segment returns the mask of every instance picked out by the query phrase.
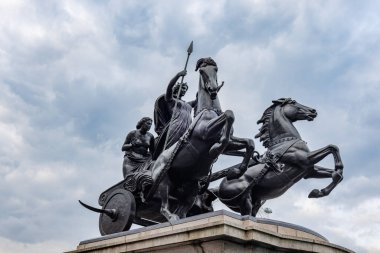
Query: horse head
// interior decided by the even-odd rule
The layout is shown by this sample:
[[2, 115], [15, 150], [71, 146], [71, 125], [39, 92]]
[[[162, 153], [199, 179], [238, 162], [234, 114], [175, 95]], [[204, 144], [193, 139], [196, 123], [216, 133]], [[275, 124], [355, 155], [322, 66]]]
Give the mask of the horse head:
[[265, 110], [261, 119], [257, 122], [258, 124], [262, 123], [263, 124], [255, 138], [260, 138], [260, 141], [262, 141], [264, 146], [267, 148], [272, 145], [278, 140], [285, 137], [293, 137], [300, 138], [299, 134], [295, 127], [293, 126], [292, 122], [299, 120], [305, 120], [312, 121], [317, 115], [316, 110], [298, 103], [290, 98], [282, 98], [272, 101], [273, 103], [270, 107]]
[[216, 62], [210, 57], [206, 58], [202, 58], [197, 61], [196, 67], [195, 71], [199, 70], [201, 87], [203, 89], [209, 94], [211, 99], [215, 100], [218, 92], [222, 86], [223, 85], [218, 85], [217, 77], [217, 73], [218, 69]]
[[317, 111], [314, 109], [301, 104], [296, 101], [291, 99], [292, 98], [282, 98], [277, 100], [271, 101], [276, 105], [280, 105], [282, 108], [283, 113], [285, 117], [286, 117], [293, 122], [300, 120], [302, 120], [313, 121], [317, 116]]

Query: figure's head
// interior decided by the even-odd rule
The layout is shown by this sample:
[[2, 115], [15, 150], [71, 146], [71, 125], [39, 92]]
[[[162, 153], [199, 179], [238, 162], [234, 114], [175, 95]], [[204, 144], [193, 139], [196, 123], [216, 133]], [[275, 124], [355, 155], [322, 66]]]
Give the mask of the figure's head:
[[148, 117], [143, 117], [143, 118], [139, 120], [136, 126], [136, 129], [140, 129], [142, 130], [149, 131], [152, 125], [152, 119]]
[[[179, 98], [183, 97], [186, 93], [188, 89], [188, 87], [187, 83], [182, 83], [182, 85], [179, 83], [177, 83], [173, 88], [173, 95], [174, 97]], [[179, 92], [179, 97], [178, 97], [178, 93], [180, 87], [181, 87], [180, 94]]]

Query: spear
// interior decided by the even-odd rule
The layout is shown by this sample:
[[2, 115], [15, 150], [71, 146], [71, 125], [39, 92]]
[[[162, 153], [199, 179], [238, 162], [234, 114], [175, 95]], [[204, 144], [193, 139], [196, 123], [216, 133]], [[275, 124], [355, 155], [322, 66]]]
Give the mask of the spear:
[[[177, 93], [177, 98], [175, 101], [175, 103], [171, 118], [168, 128], [168, 130], [166, 136], [163, 150], [167, 149], [166, 148], [169, 135], [171, 126], [173, 121], [174, 115], [177, 108], [177, 104], [178, 100], [181, 90], [184, 78], [184, 76], [182, 76], [181, 79], [180, 86]], [[187, 67], [189, 59], [190, 56], [193, 51], [193, 42], [192, 40], [187, 50], [187, 54], [188, 53], [184, 69], [185, 71], [187, 68]]]
[[[185, 71], [187, 68], [188, 61], [190, 56], [193, 51], [193, 42], [192, 40], [187, 50], [187, 54], [188, 53], [184, 69]], [[184, 76], [181, 77], [181, 81], [180, 85], [182, 85], [184, 78]], [[181, 94], [180, 93], [179, 90], [177, 95]]]

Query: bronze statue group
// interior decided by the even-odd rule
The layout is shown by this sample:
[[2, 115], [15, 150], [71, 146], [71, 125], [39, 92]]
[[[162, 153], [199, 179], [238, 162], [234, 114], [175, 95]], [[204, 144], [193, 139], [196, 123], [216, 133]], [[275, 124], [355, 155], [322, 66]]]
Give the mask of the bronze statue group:
[[[124, 152], [123, 173], [124, 179], [101, 194], [99, 200], [102, 210], [80, 203], [88, 209], [101, 213], [100, 228], [102, 235], [128, 230], [132, 223], [148, 225], [166, 221], [170, 222], [193, 215], [213, 211], [212, 202], [217, 198], [229, 208], [243, 215], [255, 216], [264, 202], [280, 196], [301, 179], [314, 178], [329, 178], [333, 181], [323, 189], [315, 189], [310, 192], [309, 198], [317, 198], [327, 196], [339, 183], [343, 178], [343, 166], [338, 147], [334, 145], [329, 145], [311, 152], [292, 123], [301, 120], [312, 121], [317, 115], [316, 110], [301, 104], [290, 98], [282, 98], [274, 100], [257, 123], [262, 125], [255, 137], [259, 139], [267, 150], [261, 155], [255, 151], [254, 141], [250, 138], [233, 136], [234, 114], [232, 110], [223, 110], [219, 101], [218, 94], [223, 84], [219, 85], [217, 76], [218, 68], [216, 62], [208, 56], [197, 61], [195, 70], [199, 72], [199, 83], [195, 101], [186, 102], [182, 99], [189, 86], [182, 80], [187, 73], [186, 69], [177, 73], [170, 81], [165, 94], [158, 97], [154, 106], [154, 120], [145, 116], [136, 124], [136, 130], [129, 132], [122, 147]], [[218, 171], [212, 171], [213, 165], [220, 155], [230, 155], [242, 157], [242, 161], [234, 166]], [[334, 169], [322, 167], [315, 164], [331, 154], [334, 159]], [[219, 186], [210, 189], [209, 183], [221, 179]], [[149, 131], [154, 123], [156, 139]], [[188, 57], [192, 50], [188, 50]]]

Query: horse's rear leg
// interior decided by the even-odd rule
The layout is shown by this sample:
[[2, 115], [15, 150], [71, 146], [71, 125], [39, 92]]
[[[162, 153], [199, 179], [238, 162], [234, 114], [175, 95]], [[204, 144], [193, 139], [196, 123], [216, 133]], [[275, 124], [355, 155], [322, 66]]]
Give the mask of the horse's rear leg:
[[258, 212], [261, 207], [265, 202], [265, 201], [260, 200], [253, 198], [250, 192], [247, 192], [242, 198], [240, 206], [240, 211], [241, 215], [250, 215], [254, 217], [256, 217], [257, 212]]
[[209, 154], [212, 158], [216, 158], [224, 151], [228, 144], [230, 137], [233, 123], [235, 119], [234, 116], [233, 112], [230, 110], [226, 110], [225, 112], [215, 119], [210, 121], [209, 125], [207, 126], [206, 133], [207, 136], [211, 136], [216, 133], [217, 133], [222, 129], [224, 128], [222, 135], [219, 141], [220, 142], [215, 143], [210, 149]]
[[251, 215], [251, 216], [256, 217], [256, 215], [261, 207], [265, 202], [265, 200], [256, 200], [258, 201], [254, 201], [253, 204]]
[[240, 208], [240, 214], [243, 215], [252, 215], [252, 207], [253, 209], [252, 197], [249, 191], [241, 197]]

